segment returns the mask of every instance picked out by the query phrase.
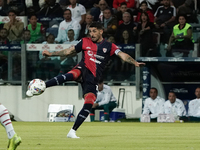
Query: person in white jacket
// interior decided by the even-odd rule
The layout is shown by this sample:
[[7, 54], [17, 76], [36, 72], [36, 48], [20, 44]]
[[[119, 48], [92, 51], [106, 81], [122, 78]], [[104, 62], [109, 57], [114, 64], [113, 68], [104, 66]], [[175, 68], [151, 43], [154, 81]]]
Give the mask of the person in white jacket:
[[54, 40], [57, 42], [62, 42], [62, 43], [67, 41], [68, 39], [68, 38], [67, 34], [68, 30], [73, 29], [74, 31], [74, 35], [75, 33], [74, 39], [77, 40], [79, 36], [79, 34], [81, 27], [80, 25], [76, 20], [72, 19], [71, 12], [71, 10], [70, 9], [66, 9], [64, 12], [64, 19], [66, 19], [62, 21], [59, 26], [57, 38]]
[[186, 110], [184, 104], [181, 99], [176, 98], [176, 94], [172, 91], [170, 91], [168, 95], [168, 99], [164, 104], [164, 113], [167, 114], [173, 114], [176, 121], [177, 120], [179, 119], [179, 117], [187, 115], [186, 114]]
[[195, 91], [196, 99], [194, 99], [189, 102], [188, 115], [194, 117], [200, 117], [200, 87], [197, 87]]
[[112, 110], [117, 106], [117, 100], [114, 96], [111, 89], [107, 84], [106, 86], [103, 82], [103, 79], [100, 79], [98, 85], [98, 91], [96, 101], [94, 103], [92, 108], [90, 112], [90, 118], [92, 123], [94, 121], [95, 111], [97, 109], [104, 109], [104, 121], [107, 122], [109, 121], [109, 115]]
[[163, 106], [165, 102], [166, 101], [162, 98], [158, 96], [158, 92], [156, 88], [152, 87], [150, 90], [150, 95], [149, 93], [150, 97], [146, 99], [145, 99], [143, 111], [143, 114], [150, 114], [150, 117], [153, 119], [158, 117], [158, 115], [163, 113]]

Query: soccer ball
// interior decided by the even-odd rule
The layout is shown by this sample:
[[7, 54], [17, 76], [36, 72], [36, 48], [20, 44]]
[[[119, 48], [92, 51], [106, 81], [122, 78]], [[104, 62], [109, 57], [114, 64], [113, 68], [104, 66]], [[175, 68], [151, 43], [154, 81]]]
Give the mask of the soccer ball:
[[40, 79], [35, 79], [31, 81], [28, 86], [28, 90], [26, 94], [28, 96], [38, 95], [42, 94], [45, 90], [46, 89], [46, 85], [44, 81]]

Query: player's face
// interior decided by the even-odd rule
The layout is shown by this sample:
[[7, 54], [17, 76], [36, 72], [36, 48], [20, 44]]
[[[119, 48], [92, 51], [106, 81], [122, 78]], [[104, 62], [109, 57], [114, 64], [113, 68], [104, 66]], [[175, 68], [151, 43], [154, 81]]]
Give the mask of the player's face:
[[35, 25], [36, 25], [37, 21], [37, 20], [36, 16], [32, 16], [30, 19], [30, 24]]
[[156, 99], [157, 95], [157, 91], [154, 89], [150, 89], [150, 96], [153, 100]]
[[89, 34], [91, 38], [91, 40], [95, 43], [101, 42], [102, 40], [102, 38], [103, 30], [98, 29], [94, 27], [90, 27], [92, 28], [89, 28]]
[[186, 22], [186, 21], [185, 17], [181, 16], [179, 18], [179, 23], [180, 25], [184, 25]]
[[144, 22], [148, 21], [147, 20], [147, 16], [143, 13], [141, 17], [141, 20]]
[[127, 11], [127, 6], [126, 5], [122, 5], [120, 8], [121, 12], [123, 13]]
[[172, 104], [173, 103], [176, 101], [176, 95], [173, 93], [169, 93], [168, 96], [168, 98]]
[[196, 98], [200, 98], [200, 88], [197, 88], [195, 91]]

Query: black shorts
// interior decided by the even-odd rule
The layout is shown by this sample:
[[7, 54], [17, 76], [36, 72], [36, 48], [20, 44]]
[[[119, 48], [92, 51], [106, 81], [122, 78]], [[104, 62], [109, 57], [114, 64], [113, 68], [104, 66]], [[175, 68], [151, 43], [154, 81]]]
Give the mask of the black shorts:
[[79, 82], [81, 84], [83, 93], [83, 98], [84, 96], [84, 95], [88, 93], [92, 93], [96, 95], [97, 96], [98, 83], [98, 79], [95, 77], [94, 76], [90, 70], [83, 65], [79, 64], [73, 68], [75, 69], [79, 69], [81, 72], [81, 78], [76, 82]]

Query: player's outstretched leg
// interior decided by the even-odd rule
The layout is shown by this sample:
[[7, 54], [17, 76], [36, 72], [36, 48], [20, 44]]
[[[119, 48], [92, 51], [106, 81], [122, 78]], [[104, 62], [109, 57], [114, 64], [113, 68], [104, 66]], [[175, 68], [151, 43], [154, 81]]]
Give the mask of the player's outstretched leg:
[[9, 141], [8, 143], [8, 147], [7, 150], [15, 150], [17, 147], [21, 142], [21, 138], [16, 134], [12, 125], [12, 123], [10, 119], [9, 113], [6, 108], [2, 105], [0, 103], [0, 120], [1, 124], [5, 127]]
[[[46, 86], [46, 88], [48, 88], [54, 86], [59, 85], [65, 82], [70, 81], [74, 81], [78, 79], [81, 74], [81, 71], [78, 69], [74, 69], [65, 74], [57, 76], [45, 82]], [[26, 94], [26, 95], [30, 97], [35, 95], [34, 94], [32, 91], [28, 90]]]
[[72, 128], [67, 135], [68, 138], [80, 138], [76, 136], [76, 131], [84, 121], [87, 117], [89, 114], [94, 102], [96, 99], [96, 95], [92, 93], [87, 93], [89, 94], [86, 94], [84, 99], [85, 99], [84, 105], [80, 112], [79, 113], [75, 122]]

